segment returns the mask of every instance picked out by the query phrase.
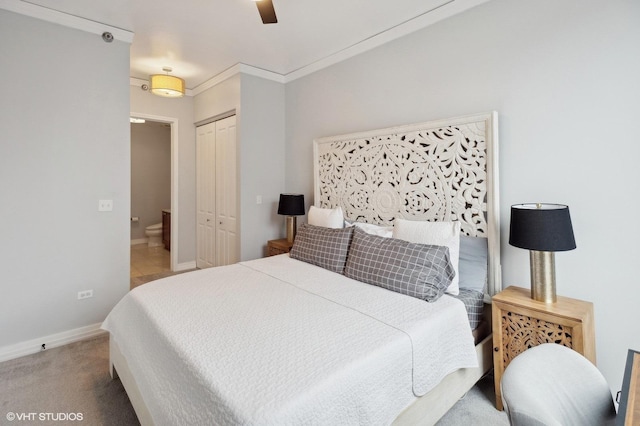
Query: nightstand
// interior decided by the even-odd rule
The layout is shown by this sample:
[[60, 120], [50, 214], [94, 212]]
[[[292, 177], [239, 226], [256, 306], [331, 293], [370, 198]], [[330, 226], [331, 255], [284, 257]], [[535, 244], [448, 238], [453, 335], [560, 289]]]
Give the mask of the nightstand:
[[268, 256], [277, 255], [287, 253], [291, 250], [293, 243], [288, 242], [286, 238], [282, 238], [284, 239], [270, 240], [268, 242]]
[[497, 409], [503, 410], [500, 389], [501, 377], [509, 362], [522, 352], [534, 346], [544, 343], [557, 343], [575, 350], [596, 365], [593, 303], [559, 296], [556, 303], [548, 304], [531, 299], [530, 288], [509, 287], [492, 298], [492, 314], [495, 388]]

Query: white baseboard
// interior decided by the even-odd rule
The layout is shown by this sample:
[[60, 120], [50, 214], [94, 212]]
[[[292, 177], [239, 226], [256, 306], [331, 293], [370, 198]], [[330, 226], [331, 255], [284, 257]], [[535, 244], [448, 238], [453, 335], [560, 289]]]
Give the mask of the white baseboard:
[[42, 345], [45, 344], [46, 350], [82, 340], [99, 336], [107, 332], [104, 330], [100, 329], [101, 323], [98, 323], [87, 326], [78, 328], [23, 342], [17, 344], [0, 347], [0, 362], [9, 360], [36, 353], [42, 350]]
[[131, 240], [130, 244], [133, 246], [133, 245], [142, 244], [147, 244], [148, 242], [148, 238], [139, 238], [141, 239], [137, 239]]
[[176, 268], [175, 271], [177, 272], [196, 268], [196, 261], [191, 261], [189, 262], [179, 263]]

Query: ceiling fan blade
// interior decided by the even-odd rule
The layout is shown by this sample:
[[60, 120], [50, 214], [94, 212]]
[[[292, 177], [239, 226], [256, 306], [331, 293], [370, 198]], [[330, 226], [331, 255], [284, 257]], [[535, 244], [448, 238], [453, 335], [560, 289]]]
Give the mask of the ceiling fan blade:
[[257, 0], [256, 4], [260, 14], [263, 24], [278, 23], [277, 19], [272, 1], [273, 0]]

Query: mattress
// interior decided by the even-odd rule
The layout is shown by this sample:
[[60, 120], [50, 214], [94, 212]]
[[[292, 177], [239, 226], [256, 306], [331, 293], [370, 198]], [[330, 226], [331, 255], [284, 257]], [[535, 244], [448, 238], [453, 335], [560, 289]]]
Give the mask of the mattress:
[[238, 264], [177, 275], [136, 288], [121, 300], [103, 323], [127, 360], [142, 397], [156, 424], [373, 424], [388, 424], [419, 396], [425, 394], [449, 373], [460, 368], [477, 367], [477, 360], [472, 336], [463, 302], [445, 296], [434, 303], [429, 303], [357, 281], [281, 255]]

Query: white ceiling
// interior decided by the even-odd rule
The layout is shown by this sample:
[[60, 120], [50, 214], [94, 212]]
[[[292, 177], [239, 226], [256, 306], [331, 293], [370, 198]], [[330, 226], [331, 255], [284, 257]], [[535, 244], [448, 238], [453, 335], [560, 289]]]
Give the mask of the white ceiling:
[[172, 67], [173, 74], [185, 79], [187, 88], [193, 89], [239, 63], [276, 73], [289, 78], [302, 75], [423, 27], [488, 0], [273, 0], [279, 23], [263, 25], [253, 0], [120, 0], [98, 1], [74, 0], [31, 0], [22, 2], [82, 18], [135, 33], [131, 47], [131, 77], [146, 80], [150, 74], [161, 73], [164, 66]]

